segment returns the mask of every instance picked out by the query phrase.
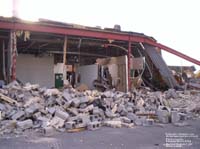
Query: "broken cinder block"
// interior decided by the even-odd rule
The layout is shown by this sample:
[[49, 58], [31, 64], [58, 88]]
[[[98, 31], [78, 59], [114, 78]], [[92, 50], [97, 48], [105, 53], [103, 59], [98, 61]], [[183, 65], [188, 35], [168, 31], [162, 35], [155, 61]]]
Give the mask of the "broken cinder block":
[[65, 121], [69, 118], [69, 114], [66, 112], [60, 110], [56, 110], [55, 115], [56, 116], [64, 120]]
[[88, 130], [96, 130], [100, 128], [101, 126], [101, 122], [97, 121], [93, 121], [95, 122], [90, 122], [87, 126]]
[[30, 119], [26, 119], [28, 120], [21, 121], [17, 121], [17, 127], [18, 127], [24, 130], [27, 129], [34, 127], [33, 126], [33, 121]]
[[25, 114], [25, 112], [23, 111], [18, 111], [18, 112], [13, 115], [12, 115], [11, 119], [16, 120], [17, 120], [24, 116]]

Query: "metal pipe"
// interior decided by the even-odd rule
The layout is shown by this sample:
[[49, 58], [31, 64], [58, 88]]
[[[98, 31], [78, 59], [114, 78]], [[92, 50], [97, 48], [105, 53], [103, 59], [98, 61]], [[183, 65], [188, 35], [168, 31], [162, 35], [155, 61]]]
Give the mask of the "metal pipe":
[[[108, 58], [109, 56], [102, 55], [98, 54], [94, 54], [82, 52], [81, 53], [77, 52], [73, 52], [67, 51], [69, 52], [65, 52], [68, 54], [77, 55], [81, 54], [80, 55], [86, 56], [90, 56], [93, 57], [91, 56], [99, 57]], [[50, 51], [47, 53], [58, 54], [63, 54], [63, 52], [61, 51]]]

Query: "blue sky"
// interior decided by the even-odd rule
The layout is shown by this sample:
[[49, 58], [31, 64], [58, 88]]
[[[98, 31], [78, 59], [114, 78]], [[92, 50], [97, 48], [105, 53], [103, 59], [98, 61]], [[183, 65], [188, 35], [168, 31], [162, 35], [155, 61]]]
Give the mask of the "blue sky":
[[[158, 42], [166, 45], [192, 57], [196, 59], [200, 60], [199, 44], [200, 42], [200, 21], [199, 17], [200, 11], [199, 7], [200, 1], [196, 0], [16, 0], [18, 3], [18, 14], [22, 19], [31, 20], [36, 20], [39, 18], [45, 18], [60, 21], [85, 25], [92, 26], [112, 27], [116, 24], [120, 24], [122, 29], [128, 31], [141, 32], [147, 35], [155, 37]], [[195, 65], [184, 60], [163, 51], [164, 58], [169, 65]], [[12, 0], [0, 0], [0, 15], [5, 16], [12, 16]], [[195, 66], [199, 71], [200, 67]]]

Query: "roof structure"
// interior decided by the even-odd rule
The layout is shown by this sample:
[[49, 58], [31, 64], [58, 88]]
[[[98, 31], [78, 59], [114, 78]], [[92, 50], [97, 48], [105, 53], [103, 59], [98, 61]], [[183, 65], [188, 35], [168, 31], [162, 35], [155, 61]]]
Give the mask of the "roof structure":
[[102, 29], [95, 27], [90, 27], [74, 24], [65, 23], [41, 19], [41, 20], [37, 22], [33, 22], [25, 21], [15, 18], [7, 18], [1, 17], [0, 20], [0, 29], [24, 30], [31, 31], [49, 33], [51, 33], [63, 35], [78, 36], [92, 38], [102, 39], [111, 40], [115, 40], [133, 42], [145, 43], [159, 48], [173, 54], [189, 61], [195, 64], [200, 65], [200, 61], [186, 55], [171, 48], [159, 43], [153, 38], [149, 36], [147, 36], [141, 33], [129, 32], [121, 31], [113, 29]]

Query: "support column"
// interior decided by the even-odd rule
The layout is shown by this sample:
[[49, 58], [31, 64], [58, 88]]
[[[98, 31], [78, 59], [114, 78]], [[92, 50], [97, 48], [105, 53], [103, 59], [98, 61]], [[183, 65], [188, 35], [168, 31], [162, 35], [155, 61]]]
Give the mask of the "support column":
[[64, 39], [63, 52], [63, 81], [66, 80], [66, 66], [65, 68], [66, 63], [66, 59], [67, 47], [67, 36], [65, 35]]
[[7, 52], [7, 82], [10, 83], [8, 82], [12, 81], [16, 80], [16, 65], [17, 49], [17, 40], [16, 33], [13, 29], [12, 31], [11, 29], [9, 39], [9, 44]]
[[132, 90], [131, 89], [131, 85], [130, 72], [130, 66], [131, 52], [131, 43], [130, 38], [129, 36], [128, 49], [128, 91]]
[[12, 38], [11, 36], [12, 44], [12, 65], [11, 63], [12, 67], [11, 73], [12, 71], [11, 75], [11, 79], [12, 81], [16, 80], [16, 65], [17, 51], [17, 45], [16, 32], [15, 31], [11, 31], [11, 34]]

